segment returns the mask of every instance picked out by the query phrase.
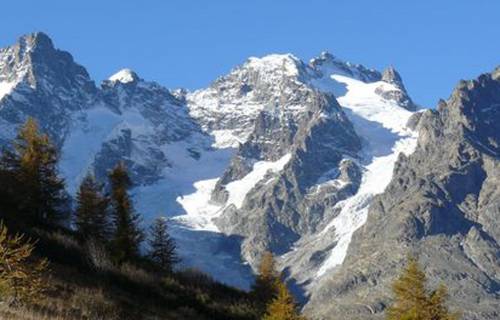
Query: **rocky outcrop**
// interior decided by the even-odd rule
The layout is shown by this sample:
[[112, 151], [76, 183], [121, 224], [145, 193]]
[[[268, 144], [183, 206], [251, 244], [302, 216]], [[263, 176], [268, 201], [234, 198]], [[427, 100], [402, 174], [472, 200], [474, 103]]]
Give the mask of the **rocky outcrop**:
[[395, 101], [399, 105], [410, 111], [415, 111], [417, 108], [408, 94], [404, 85], [401, 77], [397, 71], [393, 67], [389, 67], [383, 71], [381, 80], [385, 82], [394, 86], [392, 89], [388, 89], [383, 86], [377, 88], [377, 93], [381, 96], [386, 99]]

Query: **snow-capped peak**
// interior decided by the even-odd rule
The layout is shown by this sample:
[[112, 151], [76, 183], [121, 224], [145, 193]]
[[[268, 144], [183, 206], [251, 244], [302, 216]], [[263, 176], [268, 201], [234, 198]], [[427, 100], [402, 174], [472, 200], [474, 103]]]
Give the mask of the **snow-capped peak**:
[[379, 72], [373, 69], [369, 69], [359, 64], [354, 64], [350, 62], [344, 61], [337, 57], [326, 51], [323, 51], [319, 56], [310, 60], [309, 65], [314, 69], [328, 75], [333, 74], [337, 74], [346, 76], [366, 82], [372, 82], [379, 81], [382, 76]]
[[302, 63], [300, 59], [291, 54], [271, 54], [260, 58], [256, 57], [250, 57], [244, 67], [256, 69], [262, 72], [267, 72], [271, 73], [279, 70], [283, 72], [286, 76], [299, 76], [299, 67]]
[[126, 68], [119, 71], [113, 75], [109, 78], [110, 81], [115, 82], [128, 83], [137, 81], [139, 78], [137, 74], [133, 71], [130, 69]]

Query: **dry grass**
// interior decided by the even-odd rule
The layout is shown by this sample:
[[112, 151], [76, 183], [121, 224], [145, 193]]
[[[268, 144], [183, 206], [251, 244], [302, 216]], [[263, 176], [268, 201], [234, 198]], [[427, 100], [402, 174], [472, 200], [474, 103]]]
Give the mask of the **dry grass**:
[[91, 257], [88, 246], [80, 245], [72, 235], [59, 232], [54, 233], [38, 232], [39, 244], [38, 254], [47, 257], [51, 262], [51, 272], [47, 279], [51, 286], [45, 298], [36, 305], [13, 307], [0, 304], [0, 319], [75, 320], [111, 320], [118, 319], [123, 320], [132, 319], [137, 320], [176, 319], [180, 320], [211, 319], [256, 319], [254, 306], [246, 293], [220, 284], [207, 275], [195, 270], [187, 270], [167, 276], [151, 271], [149, 267], [127, 264], [118, 267], [111, 264], [104, 254], [94, 247], [90, 249], [95, 256]]

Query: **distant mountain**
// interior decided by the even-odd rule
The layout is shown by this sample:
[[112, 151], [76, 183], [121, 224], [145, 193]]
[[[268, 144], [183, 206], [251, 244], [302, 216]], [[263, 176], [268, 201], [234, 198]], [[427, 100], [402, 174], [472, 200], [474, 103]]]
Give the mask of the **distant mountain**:
[[35, 117], [62, 150], [60, 169], [66, 179], [68, 192], [73, 195], [84, 174], [91, 170], [101, 179], [118, 160], [125, 160], [132, 173], [134, 200], [146, 223], [158, 215], [171, 217], [174, 224], [173, 234], [179, 244], [184, 264], [198, 267], [226, 283], [247, 288], [252, 280], [251, 268], [255, 268], [263, 251], [269, 249], [277, 255], [280, 266], [292, 281], [297, 294], [305, 296], [305, 311], [317, 319], [329, 319], [331, 314], [344, 319], [379, 318], [388, 300], [388, 288], [407, 252], [418, 253], [426, 267], [433, 272], [433, 281], [443, 278], [457, 297], [457, 302], [470, 307], [464, 310], [469, 319], [496, 319], [498, 315], [499, 274], [498, 225], [500, 200], [498, 196], [499, 88], [499, 70], [476, 81], [462, 83], [449, 100], [436, 110], [419, 110], [408, 94], [399, 74], [392, 66], [381, 72], [343, 61], [326, 52], [306, 63], [289, 54], [252, 58], [216, 80], [207, 88], [195, 91], [169, 90], [154, 82], [142, 80], [132, 69], [121, 70], [97, 87], [83, 67], [75, 62], [69, 53], [55, 49], [47, 34], [36, 33], [22, 37], [14, 46], [0, 50], [0, 143], [4, 145], [15, 136], [16, 128], [30, 116]]

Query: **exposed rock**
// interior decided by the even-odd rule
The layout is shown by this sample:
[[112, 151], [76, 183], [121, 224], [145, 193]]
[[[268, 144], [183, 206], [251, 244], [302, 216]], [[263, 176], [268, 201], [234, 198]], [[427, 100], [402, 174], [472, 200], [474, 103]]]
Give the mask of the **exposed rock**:
[[409, 96], [404, 85], [401, 77], [397, 71], [392, 67], [388, 67], [390, 68], [385, 69], [382, 75], [382, 81], [383, 81], [394, 86], [394, 88], [390, 89], [385, 88], [387, 87], [380, 87], [377, 91], [380, 95], [386, 99], [394, 100], [401, 106], [411, 111], [416, 111], [417, 107], [413, 102]]

